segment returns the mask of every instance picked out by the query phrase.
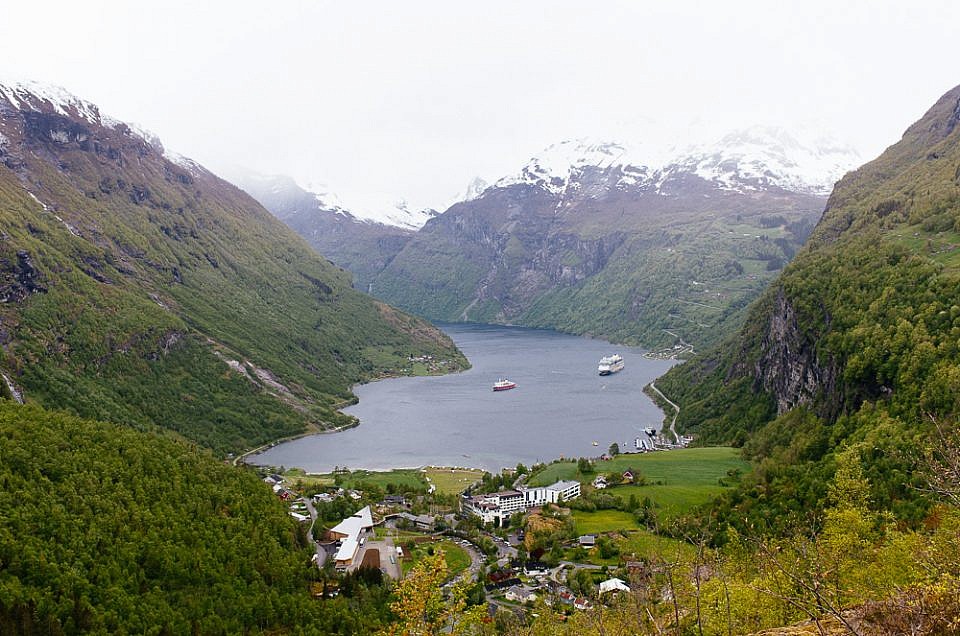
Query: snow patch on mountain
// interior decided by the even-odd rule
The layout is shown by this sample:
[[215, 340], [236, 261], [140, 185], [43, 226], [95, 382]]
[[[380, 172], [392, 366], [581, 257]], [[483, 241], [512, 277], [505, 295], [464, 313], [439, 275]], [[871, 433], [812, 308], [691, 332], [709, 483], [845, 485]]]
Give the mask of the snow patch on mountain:
[[664, 183], [683, 174], [696, 175], [722, 190], [744, 192], [773, 188], [812, 194], [828, 194], [837, 180], [862, 162], [856, 150], [825, 135], [806, 132], [790, 133], [781, 128], [758, 126], [729, 133], [713, 143], [677, 148], [644, 143], [633, 144], [584, 138], [566, 141], [552, 145], [528, 161], [519, 173], [497, 180], [495, 188], [523, 184], [538, 187], [556, 195], [583, 191], [582, 178], [588, 169], [608, 175], [607, 187], [636, 190], [650, 188], [665, 195]]
[[104, 125], [97, 105], [77, 97], [65, 89], [61, 87], [31, 80], [17, 80], [0, 77], [0, 93], [14, 108], [21, 109], [26, 108], [38, 112], [43, 110], [42, 106], [45, 105], [56, 113], [65, 116], [75, 116], [97, 125]]
[[463, 192], [454, 197], [450, 204], [451, 206], [455, 203], [471, 201], [479, 197], [488, 188], [490, 184], [485, 180], [482, 177], [476, 176], [471, 181]]
[[194, 174], [206, 171], [199, 163], [182, 155], [165, 149], [159, 137], [147, 129], [135, 123], [125, 122], [100, 113], [98, 106], [71, 93], [62, 87], [31, 80], [17, 80], [0, 77], [0, 96], [14, 108], [20, 110], [27, 109], [37, 112], [51, 111], [62, 116], [82, 119], [92, 124], [131, 134], [141, 139], [170, 161]]
[[439, 213], [433, 209], [411, 205], [405, 198], [396, 199], [384, 194], [372, 191], [366, 192], [360, 197], [355, 197], [349, 201], [345, 201], [339, 196], [331, 191], [327, 185], [312, 181], [305, 181], [301, 187], [314, 196], [323, 208], [362, 222], [376, 223], [395, 226], [406, 229], [417, 230]]
[[824, 195], [829, 194], [837, 180], [852, 168], [862, 163], [859, 153], [854, 149], [827, 136], [807, 133], [789, 133], [781, 128], [757, 126], [728, 134], [713, 144], [693, 149], [667, 169], [692, 172], [725, 190], [742, 191], [776, 187], [795, 192]]

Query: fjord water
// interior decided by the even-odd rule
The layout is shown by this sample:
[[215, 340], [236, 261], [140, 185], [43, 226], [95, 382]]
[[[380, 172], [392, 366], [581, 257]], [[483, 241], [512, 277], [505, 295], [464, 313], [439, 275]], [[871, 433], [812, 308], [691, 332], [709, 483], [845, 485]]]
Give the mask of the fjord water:
[[[664, 413], [641, 391], [645, 385], [668, 370], [676, 362], [643, 358], [643, 350], [547, 330], [483, 325], [440, 324], [474, 365], [464, 373], [435, 377], [408, 377], [388, 379], [354, 387], [360, 403], [345, 410], [360, 419], [360, 426], [339, 433], [313, 435], [283, 443], [249, 459], [254, 464], [303, 468], [312, 472], [328, 472], [336, 466], [377, 470], [428, 465], [478, 467], [493, 471], [522, 462], [528, 465], [561, 457], [598, 456], [613, 442], [630, 449], [646, 427], [660, 428]], [[616, 352], [623, 354], [625, 370], [603, 378], [596, 373], [600, 357]], [[493, 393], [492, 384], [501, 376], [518, 383], [517, 389]]]

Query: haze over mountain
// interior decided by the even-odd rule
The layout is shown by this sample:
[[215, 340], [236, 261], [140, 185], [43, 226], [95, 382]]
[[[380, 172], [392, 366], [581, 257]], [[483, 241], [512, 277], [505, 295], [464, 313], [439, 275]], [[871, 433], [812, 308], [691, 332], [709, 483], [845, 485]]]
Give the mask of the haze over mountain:
[[97, 106], [59, 89], [36, 83], [0, 85], [0, 339], [5, 390], [41, 404], [143, 427], [169, 427], [220, 451], [235, 450], [284, 435], [351, 422], [334, 410], [351, 399], [350, 383], [409, 366], [407, 356], [433, 353], [449, 360], [453, 369], [464, 363], [448, 338], [431, 326], [353, 291], [349, 276], [319, 256], [251, 198], [192, 161], [164, 149], [156, 138], [101, 113]]
[[648, 145], [582, 139], [556, 143], [529, 160], [521, 169], [482, 189], [472, 182], [461, 200], [414, 232], [358, 219], [344, 209], [327, 205], [325, 197], [312, 197], [289, 180], [248, 179], [239, 183], [326, 256], [355, 274], [357, 286], [410, 311], [434, 319], [527, 324], [601, 336], [651, 346], [686, 340], [701, 346], [738, 324], [743, 309], [803, 242], [820, 213], [834, 181], [860, 161], [854, 149], [818, 135], [799, 140], [785, 130], [757, 127], [727, 134], [714, 143], [681, 149], [658, 150]]

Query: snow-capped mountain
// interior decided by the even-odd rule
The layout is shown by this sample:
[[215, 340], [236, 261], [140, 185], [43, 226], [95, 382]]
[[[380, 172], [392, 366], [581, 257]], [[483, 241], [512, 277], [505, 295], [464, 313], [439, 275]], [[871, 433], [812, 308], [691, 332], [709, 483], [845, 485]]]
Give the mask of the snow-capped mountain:
[[724, 189], [744, 191], [775, 187], [789, 191], [828, 195], [835, 184], [846, 172], [862, 164], [862, 159], [856, 150], [828, 136], [791, 133], [779, 128], [758, 126], [728, 134], [713, 144], [692, 149], [666, 169], [692, 172]]
[[[15, 109], [28, 109], [37, 113], [51, 111], [59, 115], [79, 119], [94, 125], [112, 129], [126, 135], [138, 137], [147, 143], [168, 160], [195, 174], [205, 170], [200, 164], [189, 158], [165, 148], [157, 135], [136, 123], [124, 122], [101, 113], [98, 106], [71, 93], [62, 87], [31, 80], [19, 80], [0, 77], [0, 106], [6, 104]], [[68, 131], [61, 131], [62, 135], [67, 135]]]
[[552, 145], [530, 159], [518, 173], [504, 177], [496, 182], [495, 187], [507, 187], [517, 184], [534, 185], [553, 194], [570, 193], [581, 189], [584, 174], [605, 175], [607, 188], [653, 190], [662, 195], [670, 195], [673, 190], [663, 185], [684, 175], [696, 175], [721, 190], [745, 192], [768, 188], [811, 194], [828, 194], [834, 184], [844, 173], [862, 163], [859, 154], [852, 148], [824, 135], [794, 135], [781, 128], [757, 126], [727, 134], [715, 142], [685, 147], [658, 148], [651, 144], [605, 141], [587, 138], [571, 140]]
[[324, 183], [313, 181], [305, 181], [301, 187], [315, 197], [320, 206], [326, 209], [350, 216], [359, 221], [377, 223], [412, 230], [419, 229], [430, 219], [437, 215], [437, 211], [429, 208], [411, 205], [405, 198], [395, 198], [379, 192], [365, 192], [362, 197], [354, 197], [361, 200], [346, 201], [333, 191]]
[[473, 178], [467, 186], [465, 190], [453, 198], [447, 207], [455, 203], [474, 200], [478, 197], [491, 185], [481, 177], [478, 176]]

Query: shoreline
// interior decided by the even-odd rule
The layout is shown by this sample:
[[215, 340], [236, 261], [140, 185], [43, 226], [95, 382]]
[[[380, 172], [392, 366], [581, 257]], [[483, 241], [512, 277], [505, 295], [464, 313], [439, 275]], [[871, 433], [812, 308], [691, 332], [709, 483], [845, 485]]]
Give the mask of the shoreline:
[[233, 458], [231, 462], [234, 467], [242, 463], [246, 464], [246, 459], [280, 444], [315, 435], [334, 434], [359, 427], [360, 420], [344, 412], [343, 410], [359, 403], [359, 397], [355, 395], [355, 391], [356, 387], [388, 379], [434, 377], [441, 377], [465, 372], [473, 368], [468, 359], [468, 366], [448, 373], [435, 373], [420, 375], [384, 374], [368, 380], [359, 381], [350, 387], [350, 391], [354, 396], [333, 407], [334, 412], [351, 417], [355, 420], [350, 424], [316, 430], [304, 430], [303, 432], [269, 441], [255, 448], [248, 450]]
[[[362, 422], [344, 410], [360, 403], [360, 398], [356, 393], [360, 387], [389, 379], [440, 377], [461, 374], [474, 369], [472, 362], [466, 357], [467, 364], [453, 369], [444, 369], [440, 372], [416, 374], [384, 373], [357, 381], [350, 388], [352, 398], [344, 400], [333, 408], [338, 412], [354, 419], [350, 424], [326, 428], [308, 429], [296, 434], [287, 436], [267, 442], [244, 452], [232, 460], [233, 465], [247, 464], [257, 466], [267, 466], [267, 464], [250, 463], [250, 459], [264, 453], [273, 447], [307, 437], [316, 435], [341, 433], [360, 426]], [[493, 470], [483, 465], [461, 466], [439, 466], [429, 462], [429, 457], [425, 457], [428, 461], [423, 463], [403, 466], [389, 465], [372, 467], [360, 466], [350, 467], [354, 471], [364, 471], [372, 473], [388, 473], [394, 471], [421, 471], [427, 468], [457, 468], [487, 471]], [[594, 341], [604, 339], [593, 334], [576, 334], [549, 328], [514, 326], [480, 323], [444, 323], [444, 326], [464, 324], [495, 328], [512, 327], [526, 330], [547, 331]], [[664, 361], [683, 362], [676, 357], [677, 350], [644, 350], [640, 347], [640, 355], [647, 359]], [[641, 388], [641, 390], [661, 415], [661, 430], [676, 437], [676, 433], [664, 424], [669, 417], [667, 410]], [[318, 472], [302, 466], [290, 466], [290, 468], [298, 468], [306, 475], [321, 475], [332, 474], [332, 470], [324, 472]], [[618, 344], [607, 341], [612, 347]], [[512, 461], [503, 460], [509, 465]], [[668, 352], [675, 355], [663, 355]]]

